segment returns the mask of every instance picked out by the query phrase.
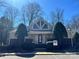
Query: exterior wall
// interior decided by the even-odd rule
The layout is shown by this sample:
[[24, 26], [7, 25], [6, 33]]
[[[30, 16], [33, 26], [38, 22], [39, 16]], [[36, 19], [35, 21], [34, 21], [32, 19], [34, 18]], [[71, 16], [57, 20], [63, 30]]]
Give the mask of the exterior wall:
[[38, 40], [38, 35], [34, 34], [30, 34], [29, 37], [31, 39], [33, 39], [33, 43], [38, 44], [37, 38]]
[[[47, 40], [48, 39], [52, 38], [52, 28], [50, 24], [46, 21], [43, 19], [35, 19], [37, 20], [32, 20], [34, 21], [30, 24], [32, 25], [29, 25], [28, 30], [29, 28], [28, 33], [28, 38], [30, 39], [34, 39], [32, 41], [34, 42], [32, 43], [38, 44], [38, 40], [39, 42], [41, 39], [41, 44], [45, 44]], [[8, 39], [17, 39], [15, 35], [16, 30], [14, 30], [10, 32], [10, 37], [9, 35], [10, 38]], [[36, 26], [36, 27], [33, 26], [37, 25]]]
[[[25, 37], [31, 39], [32, 39], [33, 43], [38, 44], [38, 38], [40, 34], [42, 36], [41, 40], [42, 38], [42, 44], [45, 44], [47, 40], [47, 39], [51, 39], [52, 37], [52, 32], [51, 31], [47, 32], [48, 31], [44, 32], [38, 31], [34, 31], [32, 32], [28, 32], [28, 37]], [[15, 33], [17, 31], [12, 31], [11, 33], [10, 31], [9, 40], [8, 42], [10, 43], [10, 40], [15, 39], [17, 39]]]
[[43, 38], [43, 44], [47, 43], [46, 42], [46, 37], [45, 39], [46, 35], [44, 33]]
[[[42, 39], [41, 37], [42, 41], [42, 44], [45, 44], [47, 40], [48, 39], [52, 38], [52, 34], [41, 34], [40, 35], [42, 35]], [[38, 44], [39, 44], [38, 41], [39, 37], [39, 34], [30, 34], [29, 37], [29, 38], [33, 39], [33, 43]]]

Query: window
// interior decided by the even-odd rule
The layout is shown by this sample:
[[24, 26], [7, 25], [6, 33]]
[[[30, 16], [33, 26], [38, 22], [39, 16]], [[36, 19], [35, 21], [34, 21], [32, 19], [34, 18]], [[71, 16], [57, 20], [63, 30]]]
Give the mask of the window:
[[37, 24], [40, 28], [40, 21], [38, 21]]
[[43, 27], [43, 29], [48, 29], [48, 25], [46, 23]]
[[43, 30], [47, 30], [48, 28], [48, 24], [46, 23], [42, 20], [38, 20], [33, 26], [33, 29]]
[[33, 29], [38, 29], [38, 27], [35, 23], [33, 26]]
[[45, 21], [41, 21], [41, 26], [43, 26], [44, 22]]

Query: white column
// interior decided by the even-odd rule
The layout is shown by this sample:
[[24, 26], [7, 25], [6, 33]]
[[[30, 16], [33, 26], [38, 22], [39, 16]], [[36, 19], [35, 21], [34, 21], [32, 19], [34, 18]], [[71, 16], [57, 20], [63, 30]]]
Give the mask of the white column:
[[44, 33], [42, 38], [43, 44], [45, 44], [46, 40], [45, 35]]
[[38, 44], [38, 35], [35, 35], [35, 39], [33, 40], [35, 40], [35, 44]]

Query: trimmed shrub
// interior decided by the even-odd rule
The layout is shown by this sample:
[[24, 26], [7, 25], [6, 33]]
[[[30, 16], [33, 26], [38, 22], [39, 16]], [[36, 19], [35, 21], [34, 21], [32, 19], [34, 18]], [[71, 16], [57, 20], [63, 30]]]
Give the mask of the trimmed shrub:
[[46, 44], [46, 49], [49, 51], [62, 51], [60, 52], [64, 51], [62, 52], [69, 51], [72, 49], [71, 44], [71, 39], [69, 38], [63, 38], [64, 42], [63, 41], [61, 46], [59, 46], [59, 40], [58, 42], [58, 46], [55, 46], [53, 45], [53, 40], [57, 40], [55, 39], [52, 40], [52, 41], [48, 41]]
[[54, 32], [54, 37], [58, 42], [59, 50], [63, 49], [63, 47], [64, 47], [66, 43], [66, 39], [64, 38], [68, 38], [68, 36], [65, 26], [60, 22], [59, 22], [55, 25]]
[[35, 47], [34, 43], [32, 43], [32, 39], [26, 39], [23, 44], [22, 46], [23, 50], [33, 50]]
[[23, 43], [25, 39], [25, 36], [27, 36], [27, 29], [25, 25], [24, 24], [20, 24], [18, 27], [17, 32], [16, 30], [16, 35], [18, 40], [18, 44], [20, 47]]
[[79, 50], [79, 33], [77, 31], [72, 39], [73, 41], [73, 46], [74, 50]]
[[59, 22], [55, 25], [54, 32], [54, 37], [58, 39], [64, 38], [69, 36], [68, 35], [65, 27], [61, 22], [60, 22]]
[[57, 40], [57, 45], [59, 43], [58, 40], [53, 38], [54, 39], [48, 39], [48, 41], [46, 43], [46, 47], [48, 51], [58, 51], [59, 46], [55, 46], [53, 45], [55, 40], [56, 42]]
[[16, 39], [10, 39], [10, 44], [8, 49], [13, 50], [19, 49], [18, 48], [18, 40]]

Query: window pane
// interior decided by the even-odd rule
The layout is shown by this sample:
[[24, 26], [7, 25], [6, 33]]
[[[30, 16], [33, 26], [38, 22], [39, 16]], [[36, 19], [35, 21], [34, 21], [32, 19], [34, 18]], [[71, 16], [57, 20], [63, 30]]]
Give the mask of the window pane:
[[46, 23], [43, 28], [44, 29], [48, 29], [48, 25]]
[[41, 21], [41, 26], [43, 26], [44, 22], [45, 21]]
[[40, 21], [37, 22], [37, 23], [40, 28]]
[[33, 26], [33, 29], [38, 29], [38, 27], [35, 23]]

